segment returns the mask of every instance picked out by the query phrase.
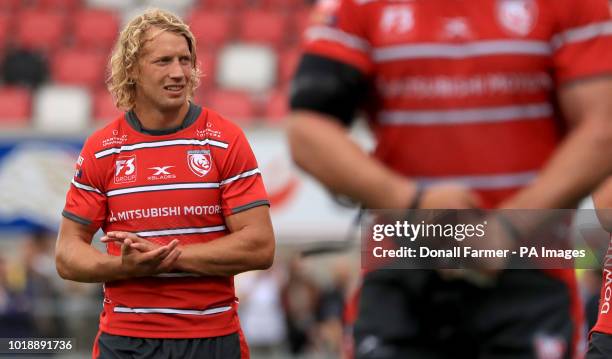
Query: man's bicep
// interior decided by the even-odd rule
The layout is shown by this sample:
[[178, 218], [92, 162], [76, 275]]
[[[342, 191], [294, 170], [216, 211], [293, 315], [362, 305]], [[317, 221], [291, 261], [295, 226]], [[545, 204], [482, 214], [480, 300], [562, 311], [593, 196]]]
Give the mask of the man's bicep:
[[63, 248], [67, 245], [70, 245], [71, 242], [77, 241], [81, 241], [85, 243], [90, 244], [93, 238], [93, 236], [96, 232], [97, 228], [74, 220], [67, 217], [62, 217], [58, 237], [58, 241], [57, 243], [58, 249]]
[[267, 205], [261, 205], [230, 215], [225, 217], [226, 224], [231, 233], [236, 232], [248, 227], [252, 228], [256, 228], [263, 231], [268, 231], [272, 232], [272, 226], [270, 217], [269, 208]]
[[564, 85], [559, 91], [559, 102], [565, 118], [570, 125], [576, 125], [582, 121], [594, 119], [602, 121], [607, 121], [612, 123], [612, 76], [601, 76], [601, 77], [579, 80]]

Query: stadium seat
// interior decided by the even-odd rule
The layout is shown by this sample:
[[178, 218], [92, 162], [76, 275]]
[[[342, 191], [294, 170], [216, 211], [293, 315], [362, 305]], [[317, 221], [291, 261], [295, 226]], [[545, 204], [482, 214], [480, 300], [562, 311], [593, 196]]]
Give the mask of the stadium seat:
[[37, 4], [39, 8], [51, 10], [73, 10], [81, 6], [82, 0], [38, 0]]
[[219, 47], [229, 40], [233, 38], [235, 24], [234, 17], [229, 13], [217, 11], [201, 11], [192, 12], [188, 17], [188, 22], [193, 33], [197, 41], [198, 47], [210, 47], [215, 48]]
[[237, 121], [241, 124], [250, 124], [257, 114], [256, 107], [254, 104], [252, 99], [248, 93], [237, 91], [220, 90], [216, 91], [212, 91], [203, 98], [202, 104], [206, 107], [210, 108], [231, 120]]
[[43, 87], [35, 93], [33, 110], [34, 114], [33, 119], [35, 128], [43, 132], [64, 133], [81, 133], [89, 127], [89, 120], [91, 116], [91, 99], [87, 91], [82, 87], [60, 86], [49, 85]]
[[300, 48], [290, 48], [282, 51], [279, 55], [279, 79], [278, 83], [281, 85], [287, 84], [291, 79], [296, 69], [301, 56], [301, 52]]
[[221, 9], [235, 11], [241, 11], [244, 7], [249, 5], [249, 0], [199, 0], [199, 7], [203, 9], [209, 10], [214, 9]]
[[115, 40], [118, 35], [119, 21], [115, 13], [109, 10], [99, 9], [85, 9], [77, 12], [73, 17], [73, 28], [75, 40], [75, 46], [82, 48], [97, 49], [107, 52], [112, 47]]
[[85, 0], [86, 4], [86, 7], [91, 8], [99, 8], [112, 10], [119, 11], [124, 11], [133, 7], [137, 4], [138, 0]]
[[239, 44], [236, 45], [226, 46], [221, 52], [217, 61], [217, 82], [220, 87], [231, 89], [255, 92], [270, 89], [276, 81], [277, 65], [276, 53], [266, 46]]
[[9, 126], [25, 126], [29, 125], [31, 99], [31, 95], [29, 89], [18, 87], [0, 87], [0, 127]]
[[241, 16], [239, 21], [240, 25], [239, 37], [242, 42], [249, 42], [262, 43], [276, 47], [280, 47], [285, 43], [288, 27], [287, 17], [279, 12], [274, 12], [262, 10], [246, 10]]
[[275, 125], [283, 121], [288, 113], [288, 91], [282, 88], [276, 90], [271, 92], [268, 97], [267, 102], [265, 106], [265, 111], [264, 116], [267, 123]]
[[29, 49], [53, 50], [64, 42], [65, 38], [66, 28], [63, 14], [55, 12], [50, 12], [39, 9], [30, 9], [24, 10], [15, 17], [19, 20], [16, 23], [17, 41], [20, 46]]
[[123, 112], [114, 105], [113, 99], [111, 95], [107, 89], [101, 89], [95, 92], [94, 99], [94, 113], [93, 117], [95, 121], [100, 122], [108, 122], [118, 117]]
[[59, 51], [53, 56], [51, 69], [53, 79], [60, 84], [73, 85], [82, 85], [94, 89], [102, 85], [104, 80], [105, 66], [106, 56], [100, 53], [91, 51], [83, 51], [79, 49], [73, 48]]

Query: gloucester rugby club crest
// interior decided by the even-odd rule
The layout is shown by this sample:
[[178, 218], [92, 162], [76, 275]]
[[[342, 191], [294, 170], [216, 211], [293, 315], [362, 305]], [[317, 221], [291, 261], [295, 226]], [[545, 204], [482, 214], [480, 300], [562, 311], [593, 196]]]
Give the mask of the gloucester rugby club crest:
[[525, 36], [529, 34], [535, 26], [538, 14], [538, 8], [535, 0], [498, 0], [497, 5], [497, 16], [498, 20], [504, 29], [514, 35]]
[[192, 172], [198, 176], [202, 177], [209, 173], [212, 167], [212, 160], [210, 150], [192, 150], [187, 152], [187, 157], [188, 165]]

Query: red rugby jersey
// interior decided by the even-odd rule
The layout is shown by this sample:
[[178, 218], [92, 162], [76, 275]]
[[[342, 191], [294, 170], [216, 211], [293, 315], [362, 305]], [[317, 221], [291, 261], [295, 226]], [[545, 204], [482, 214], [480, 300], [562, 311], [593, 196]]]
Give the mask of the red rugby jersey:
[[[188, 126], [173, 133], [155, 136], [138, 131], [138, 122], [133, 113], [127, 113], [92, 135], [85, 143], [77, 164], [77, 170], [68, 193], [63, 215], [75, 221], [108, 231], [122, 231], [133, 232], [150, 241], [164, 245], [177, 238], [185, 245], [212, 241], [229, 233], [225, 225], [224, 217], [261, 205], [269, 205], [257, 163], [245, 136], [239, 127], [212, 111], [192, 104], [185, 120]], [[203, 277], [182, 273], [170, 273], [157, 276], [105, 283], [103, 310], [100, 317], [100, 330], [109, 334], [155, 338], [185, 338], [218, 336], [236, 332], [239, 328], [236, 310], [233, 277]], [[120, 246], [112, 242], [106, 247], [110, 255], [120, 255]]]
[[[485, 208], [493, 208], [533, 180], [563, 138], [565, 125], [556, 105], [555, 89], [571, 81], [612, 73], [612, 25], [606, 0], [334, 0], [321, 0], [312, 15], [313, 24], [304, 32], [304, 52], [334, 59], [356, 67], [371, 79], [375, 89], [366, 108], [378, 144], [373, 155], [394, 170], [418, 181], [425, 186], [445, 182], [459, 183], [470, 187], [482, 196]], [[566, 282], [572, 297], [573, 314], [578, 324], [582, 316], [573, 270], [549, 271]]]
[[531, 181], [562, 139], [564, 125], [555, 105], [555, 89], [567, 82], [596, 75], [612, 73], [612, 30], [607, 0], [559, 0], [418, 0], [400, 1], [350, 0], [342, 1], [326, 0], [320, 2], [313, 15], [313, 24], [305, 32], [305, 52], [328, 57], [354, 66], [371, 78], [376, 89], [369, 107], [371, 123], [378, 142], [374, 155], [391, 168], [426, 185], [447, 181], [464, 184], [481, 193], [486, 207], [491, 208]]

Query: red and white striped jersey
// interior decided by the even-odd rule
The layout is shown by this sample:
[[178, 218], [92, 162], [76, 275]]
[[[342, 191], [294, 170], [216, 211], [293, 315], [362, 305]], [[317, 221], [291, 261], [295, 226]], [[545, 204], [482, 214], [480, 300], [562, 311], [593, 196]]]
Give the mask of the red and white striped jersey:
[[338, 60], [358, 68], [371, 79], [375, 88], [368, 109], [378, 143], [374, 155], [392, 169], [428, 185], [446, 181], [464, 184], [481, 193], [486, 207], [492, 208], [533, 179], [559, 143], [564, 133], [564, 122], [555, 104], [555, 90], [568, 82], [593, 76], [612, 73], [612, 27], [607, 0], [343, 0], [321, 0], [313, 15], [313, 23], [305, 32], [305, 52]]
[[[225, 225], [225, 217], [260, 205], [269, 205], [257, 163], [245, 136], [239, 127], [212, 111], [192, 104], [185, 120], [189, 125], [173, 133], [155, 136], [138, 131], [133, 124], [138, 122], [133, 113], [128, 112], [91, 136], [86, 142], [78, 159], [77, 170], [68, 193], [63, 216], [78, 222], [108, 231], [122, 231], [133, 232], [150, 241], [164, 245], [177, 238], [185, 245], [212, 241], [229, 233]], [[100, 319], [100, 330], [109, 334], [155, 338], [186, 338], [218, 336], [236, 332], [239, 328], [236, 310], [233, 277], [204, 277], [183, 273], [169, 273], [157, 276], [105, 283], [104, 307]], [[112, 242], [106, 247], [110, 255], [120, 255], [120, 246]]]

